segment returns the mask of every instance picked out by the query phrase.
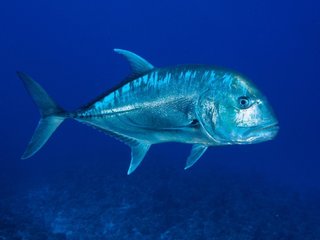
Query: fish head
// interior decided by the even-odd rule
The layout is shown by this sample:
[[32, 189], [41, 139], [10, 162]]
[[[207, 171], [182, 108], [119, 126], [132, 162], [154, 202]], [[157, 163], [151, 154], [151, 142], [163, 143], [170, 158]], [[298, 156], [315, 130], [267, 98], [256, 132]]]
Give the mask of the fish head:
[[222, 78], [217, 79], [210, 93], [210, 96], [205, 97], [206, 101], [202, 101], [202, 124], [208, 134], [217, 144], [227, 145], [228, 144], [248, 144], [266, 141], [273, 139], [276, 135], [279, 129], [278, 122], [272, 109], [265, 96], [248, 80], [244, 77], [237, 74], [231, 73], [229, 74], [224, 74]]

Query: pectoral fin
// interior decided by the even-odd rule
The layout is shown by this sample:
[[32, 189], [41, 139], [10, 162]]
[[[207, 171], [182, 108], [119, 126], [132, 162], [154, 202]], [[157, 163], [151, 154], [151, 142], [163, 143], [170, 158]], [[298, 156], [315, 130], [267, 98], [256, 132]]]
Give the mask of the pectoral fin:
[[190, 154], [187, 160], [185, 168], [184, 168], [185, 170], [189, 168], [197, 162], [198, 160], [204, 153], [207, 149], [209, 147], [200, 144], [196, 144], [192, 146], [192, 149]]
[[127, 174], [130, 175], [140, 164], [144, 158], [151, 145], [146, 143], [138, 142], [137, 141], [135, 145], [131, 144], [131, 160], [129, 168]]

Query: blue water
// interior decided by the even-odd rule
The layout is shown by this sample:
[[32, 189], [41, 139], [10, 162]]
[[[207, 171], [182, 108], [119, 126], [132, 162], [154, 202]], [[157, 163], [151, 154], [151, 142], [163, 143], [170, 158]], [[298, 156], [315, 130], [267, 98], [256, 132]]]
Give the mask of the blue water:
[[[126, 0], [92, 1], [79, 0], [75, 1], [21, 1], [13, 0], [1, 3], [0, 14], [0, 71], [1, 75], [0, 174], [0, 239], [72, 239], [222, 239], [250, 240], [275, 239], [320, 239], [320, 161], [319, 152], [320, 26], [319, 1], [237, 1], [233, 0], [219, 1], [200, 0], [196, 1], [130, 1]], [[170, 143], [153, 146], [140, 167], [130, 176], [126, 176], [131, 154], [127, 146], [95, 130], [70, 120], [62, 125], [43, 149], [29, 160], [19, 160], [39, 120], [39, 113], [15, 73], [18, 69], [26, 72], [41, 84], [58, 103], [67, 109], [74, 110], [122, 80], [130, 72], [127, 62], [111, 50], [114, 48], [129, 49], [143, 56], [157, 67], [186, 63], [212, 64], [236, 70], [248, 76], [268, 97], [280, 122], [280, 132], [275, 140], [255, 145], [210, 148], [194, 167], [185, 172], [183, 168], [190, 149], [189, 145]]]

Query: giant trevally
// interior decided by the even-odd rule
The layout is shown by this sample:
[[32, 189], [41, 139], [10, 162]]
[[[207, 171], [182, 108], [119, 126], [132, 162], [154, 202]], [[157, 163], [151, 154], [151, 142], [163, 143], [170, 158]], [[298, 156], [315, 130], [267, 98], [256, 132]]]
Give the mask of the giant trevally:
[[86, 105], [72, 112], [68, 112], [55, 103], [52, 99], [40, 85], [27, 75], [21, 72], [17, 72], [29, 93], [40, 110], [41, 118], [33, 136], [22, 157], [23, 159], [31, 157], [42, 147], [57, 128], [65, 119], [71, 118], [91, 126], [125, 143], [131, 147], [131, 161], [127, 174], [131, 173], [138, 167], [152, 144], [167, 142], [179, 142], [192, 144], [192, 149], [184, 169], [191, 167], [203, 154], [209, 146], [256, 143], [273, 139], [278, 131], [278, 122], [269, 104], [263, 94], [247, 79], [238, 73], [210, 66], [200, 65], [182, 65], [171, 67], [159, 68], [155, 67], [145, 59], [127, 50], [114, 49], [114, 51], [124, 56], [130, 63], [133, 73], [124, 81]]

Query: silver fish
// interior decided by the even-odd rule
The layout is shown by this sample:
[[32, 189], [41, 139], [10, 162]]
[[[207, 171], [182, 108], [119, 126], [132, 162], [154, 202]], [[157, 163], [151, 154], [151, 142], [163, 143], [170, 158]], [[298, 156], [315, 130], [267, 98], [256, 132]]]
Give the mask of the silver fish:
[[157, 68], [141, 57], [129, 51], [120, 49], [113, 49], [119, 54], [123, 55], [131, 65], [132, 73], [126, 80], [86, 105], [73, 112], [68, 112], [55, 103], [40, 85], [27, 75], [21, 72], [17, 72], [29, 93], [40, 110], [41, 118], [33, 136], [21, 159], [29, 158], [41, 148], [61, 123], [67, 118], [71, 118], [100, 130], [109, 135], [125, 143], [131, 147], [131, 162], [127, 173], [131, 174], [140, 164], [152, 144], [167, 142], [179, 142], [192, 144], [192, 149], [186, 163], [185, 169], [189, 168], [202, 156], [209, 146], [257, 143], [273, 139], [278, 131], [278, 122], [267, 100], [257, 88], [241, 74], [210, 66], [200, 65], [185, 65], [163, 68]]

